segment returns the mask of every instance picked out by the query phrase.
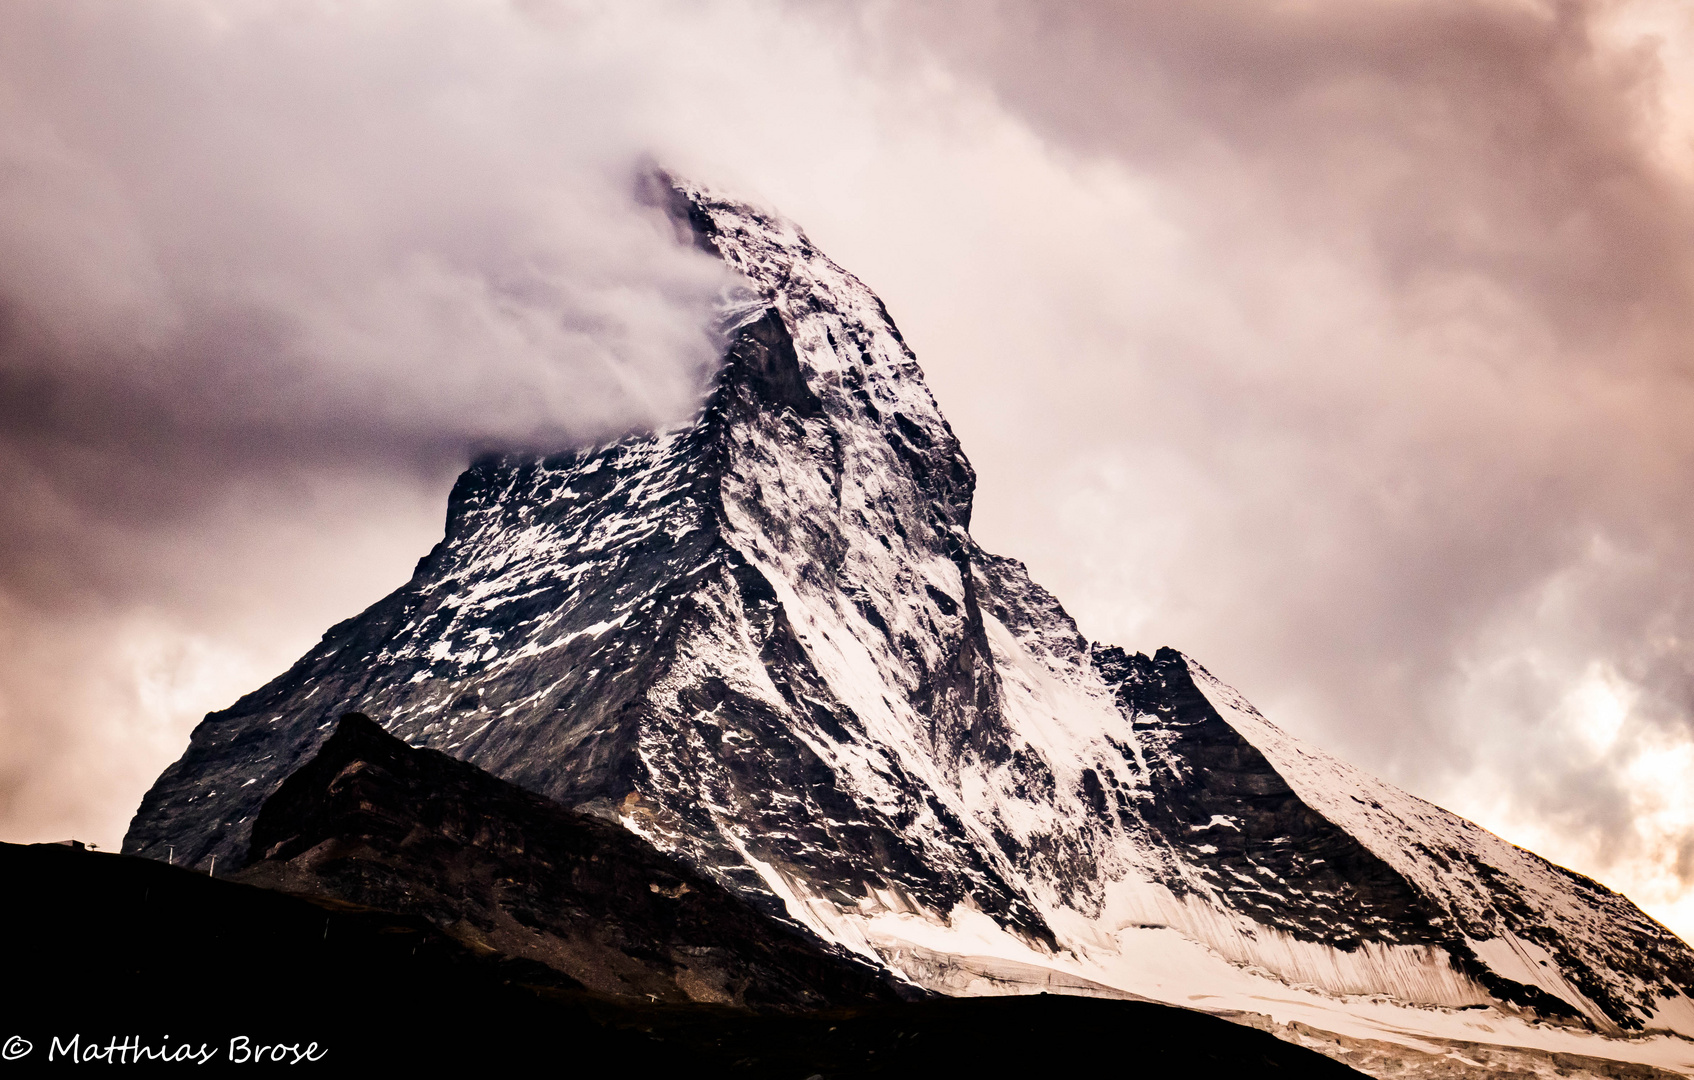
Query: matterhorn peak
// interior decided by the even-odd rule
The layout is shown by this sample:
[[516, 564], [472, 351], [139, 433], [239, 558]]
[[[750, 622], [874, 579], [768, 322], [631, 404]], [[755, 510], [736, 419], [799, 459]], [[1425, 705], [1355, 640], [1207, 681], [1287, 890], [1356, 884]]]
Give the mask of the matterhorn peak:
[[252, 824], [267, 798], [321, 746], [343, 712], [358, 709], [410, 744], [440, 750], [562, 805], [614, 821], [750, 902], [918, 985], [948, 993], [1062, 992], [1147, 998], [1276, 1016], [1366, 1039], [1449, 1038], [1550, 1046], [1546, 1032], [1694, 1031], [1694, 952], [1623, 898], [1289, 737], [1191, 658], [1165, 648], [1150, 657], [1091, 642], [1018, 562], [985, 553], [969, 535], [974, 473], [881, 300], [782, 218], [656, 173], [644, 196], [747, 283], [725, 306], [725, 358], [699, 414], [687, 425], [566, 454], [484, 457], [458, 478], [442, 539], [405, 586], [330, 632], [286, 673], [204, 721], [143, 801], [124, 850], [230, 867], [252, 858]]

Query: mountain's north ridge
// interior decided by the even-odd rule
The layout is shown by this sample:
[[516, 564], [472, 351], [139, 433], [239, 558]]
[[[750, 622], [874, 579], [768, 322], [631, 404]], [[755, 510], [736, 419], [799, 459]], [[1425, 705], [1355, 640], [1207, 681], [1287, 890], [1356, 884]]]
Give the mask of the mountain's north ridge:
[[412, 745], [439, 749], [553, 801], [615, 821], [752, 903], [924, 986], [955, 994], [1054, 989], [1244, 1009], [1255, 999], [1328, 1030], [1444, 1034], [1475, 1028], [1531, 1043], [1530, 1031], [1694, 1034], [1694, 951], [1622, 897], [1288, 737], [1190, 658], [1167, 648], [1150, 657], [1091, 643], [1019, 563], [983, 552], [968, 534], [974, 474], [881, 301], [786, 221], [689, 185], [649, 186], [694, 242], [715, 252], [748, 284], [725, 308], [726, 360], [698, 417], [678, 428], [554, 457], [487, 457], [461, 476], [451, 496], [445, 536], [400, 590], [335, 628], [288, 672], [205, 721], [143, 800], [123, 850], [195, 866], [246, 862], [258, 809], [324, 743], [341, 713], [357, 708]]

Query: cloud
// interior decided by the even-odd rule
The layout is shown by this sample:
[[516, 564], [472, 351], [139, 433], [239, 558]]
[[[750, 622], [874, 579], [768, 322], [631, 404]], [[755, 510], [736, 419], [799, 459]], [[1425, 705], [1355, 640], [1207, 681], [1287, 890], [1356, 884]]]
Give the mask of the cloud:
[[90, 443], [119, 442], [169, 456], [216, 447], [245, 469], [274, 456], [435, 455], [486, 439], [503, 443], [603, 434], [685, 413], [715, 352], [705, 318], [721, 282], [712, 261], [673, 244], [663, 223], [635, 213], [629, 197], [636, 147], [618, 134], [621, 91], [614, 74], [584, 69], [567, 35], [546, 33], [517, 9], [427, 1], [416, 5], [245, 5], [228, 11], [187, 3], [9, 5], [5, 41], [5, 200], [0, 224], [7, 428]]
[[[402, 578], [401, 559], [364, 550], [386, 512], [388, 541], [415, 559], [438, 530], [445, 482], [480, 448], [563, 447], [687, 416], [719, 354], [710, 317], [726, 279], [715, 260], [676, 243], [670, 225], [631, 197], [643, 145], [629, 133], [641, 98], [622, 71], [598, 66], [578, 38], [515, 7], [440, 1], [359, 4], [25, 3], [0, 11], [0, 484], [0, 598], [11, 647], [0, 660], [0, 735], [7, 747], [2, 814], [13, 830], [96, 829], [110, 843], [112, 820], [127, 815], [147, 773], [174, 756], [185, 718], [253, 686], [325, 626]], [[181, 700], [143, 690], [162, 681], [204, 689]], [[115, 797], [105, 779], [115, 761], [124, 808], [87, 809]]]
[[1149, 249], [1146, 230], [1098, 221], [1091, 235], [1058, 221], [1073, 264], [1065, 285], [1089, 299], [1034, 335], [1066, 358], [1063, 391], [1026, 386], [1009, 428], [1062, 435], [1023, 459], [977, 460], [984, 478], [1013, 475], [1017, 496], [984, 507], [978, 528], [1030, 560], [1095, 634], [1141, 647], [1173, 642], [1235, 679], [1278, 721], [1396, 780], [1657, 902], [1660, 912], [1686, 893], [1694, 819], [1675, 795], [1686, 775], [1660, 767], [1694, 746], [1689, 567], [1694, 560], [1688, 351], [1693, 275], [1687, 108], [1688, 17], [1643, 4], [1485, 2], [1305, 3], [1300, 5], [1000, 2], [991, 18], [950, 3], [880, 9], [902, 39], [983, 86], [1078, 175], [1118, 173], [1143, 187], [1175, 241]]
[[1295, 733], [1624, 889], [1685, 930], [1694, 926], [1694, 808], [1679, 793], [1694, 752], [1694, 482], [1687, 351], [1694, 271], [1694, 28], [1678, 4], [1517, 0], [1238, 3], [875, 2], [198, 4], [156, 0], [124, 6], [11, 4], [0, 20], [0, 483], [16, 493], [0, 516], [0, 626], [15, 628], [0, 668], [0, 824], [18, 837], [91, 824], [111, 839], [195, 718], [276, 673], [324, 629], [395, 585], [436, 536], [449, 475], [476, 446], [588, 438], [684, 412], [712, 355], [704, 319], [721, 281], [626, 200], [628, 170], [647, 157], [783, 210], [887, 300], [979, 471], [976, 533], [988, 548], [1025, 559], [1100, 640], [1189, 650]]

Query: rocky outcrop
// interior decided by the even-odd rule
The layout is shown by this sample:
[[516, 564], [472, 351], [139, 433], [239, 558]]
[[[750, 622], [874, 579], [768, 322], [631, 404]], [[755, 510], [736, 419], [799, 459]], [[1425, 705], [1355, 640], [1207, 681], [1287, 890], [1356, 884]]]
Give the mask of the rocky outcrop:
[[898, 999], [880, 971], [795, 927], [759, 914], [716, 883], [663, 855], [622, 827], [568, 810], [436, 751], [409, 747], [360, 713], [344, 715], [316, 755], [286, 780], [261, 808], [252, 831], [250, 859], [237, 879], [264, 887], [423, 918], [474, 949], [539, 962], [600, 993], [656, 1001], [699, 1001], [787, 1012]]

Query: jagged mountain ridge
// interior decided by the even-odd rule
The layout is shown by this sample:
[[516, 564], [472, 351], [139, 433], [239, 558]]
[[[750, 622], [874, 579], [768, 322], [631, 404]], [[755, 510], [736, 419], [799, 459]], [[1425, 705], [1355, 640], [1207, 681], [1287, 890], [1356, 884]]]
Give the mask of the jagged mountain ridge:
[[1330, 994], [1375, 994], [1452, 1009], [1502, 1002], [1611, 1029], [1670, 1024], [1694, 980], [1694, 953], [1622, 898], [1287, 738], [1191, 660], [1167, 649], [1150, 658], [1090, 644], [1020, 564], [984, 553], [967, 533], [974, 474], [881, 301], [786, 222], [692, 186], [657, 189], [675, 219], [749, 283], [725, 309], [726, 361], [699, 417], [678, 429], [569, 454], [479, 460], [453, 489], [445, 537], [402, 589], [335, 629], [288, 673], [204, 722], [143, 801], [124, 850], [196, 862], [244, 859], [256, 808], [322, 741], [335, 715], [357, 707], [411, 743], [438, 748], [557, 801], [612, 817], [758, 904], [927, 983], [957, 990], [972, 982], [933, 960], [981, 942], [1121, 988], [1135, 984], [1132, 939], [1158, 928], [1245, 968]]

